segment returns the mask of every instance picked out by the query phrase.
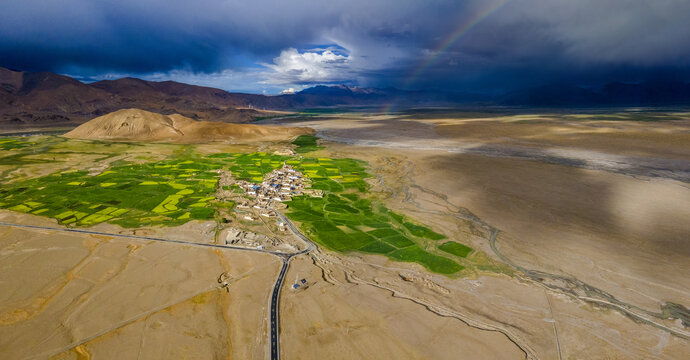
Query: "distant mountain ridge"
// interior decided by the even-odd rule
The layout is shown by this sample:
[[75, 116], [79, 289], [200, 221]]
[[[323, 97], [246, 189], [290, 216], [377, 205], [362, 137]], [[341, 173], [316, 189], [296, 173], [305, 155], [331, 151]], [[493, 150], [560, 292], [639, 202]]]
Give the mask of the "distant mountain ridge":
[[208, 120], [228, 122], [247, 122], [258, 116], [265, 116], [261, 111], [246, 108], [247, 101], [242, 97], [238, 97], [221, 90], [172, 82], [152, 82], [130, 78], [86, 84], [69, 77], [47, 72], [21, 72], [0, 68], [0, 126], [8, 127], [62, 125], [79, 124], [101, 115], [121, 109], [134, 107], [165, 114], [176, 113], [199, 120]]
[[155, 82], [132, 78], [100, 81], [88, 84], [69, 77], [48, 72], [26, 72], [0, 68], [0, 127], [6, 128], [17, 127], [72, 126], [120, 109], [137, 108], [163, 114], [179, 114], [197, 120], [244, 123], [260, 117], [281, 115], [269, 110], [296, 110], [315, 107], [396, 105], [400, 107], [413, 106], [450, 106], [467, 104], [541, 107], [682, 105], [690, 105], [690, 84], [671, 80], [658, 80], [635, 84], [616, 82], [594, 89], [564, 84], [549, 85], [516, 91], [500, 96], [495, 96], [458, 92], [426, 91], [408, 91], [391, 88], [363, 88], [340, 85], [330, 86], [320, 85], [305, 89], [297, 93], [271, 96], [228, 92], [220, 89], [186, 84], [172, 81]]
[[317, 85], [318, 86], [311, 87], [298, 92], [298, 94], [317, 95], [337, 95], [341, 96], [346, 95], [389, 95], [394, 92], [400, 92], [399, 90], [392, 88], [385, 89], [371, 88], [351, 87], [343, 85], [335, 85], [331, 86]]

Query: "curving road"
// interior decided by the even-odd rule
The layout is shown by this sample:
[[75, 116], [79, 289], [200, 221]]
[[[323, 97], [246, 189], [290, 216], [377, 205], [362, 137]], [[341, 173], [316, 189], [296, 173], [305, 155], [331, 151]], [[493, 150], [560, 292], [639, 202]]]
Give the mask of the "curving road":
[[67, 232], [92, 235], [98, 235], [132, 239], [143, 241], [151, 241], [209, 248], [216, 248], [245, 251], [265, 253], [280, 257], [282, 261], [282, 266], [272, 292], [270, 303], [270, 316], [271, 360], [277, 360], [280, 358], [279, 345], [279, 333], [280, 329], [279, 320], [279, 308], [280, 294], [286, 273], [288, 269], [290, 261], [293, 257], [311, 252], [315, 248], [315, 244], [308, 239], [288, 218], [281, 213], [274, 211], [288, 227], [293, 234], [302, 240], [307, 243], [307, 248], [301, 251], [293, 253], [284, 253], [236, 246], [207, 243], [200, 243], [153, 237], [121, 234], [79, 229], [21, 224], [0, 222], [0, 226], [14, 227], [21, 228], [43, 230]]
[[279, 212], [274, 210], [274, 211], [278, 216], [288, 227], [292, 233], [308, 244], [307, 249], [301, 251], [290, 255], [290, 257], [307, 253], [311, 251], [315, 248], [315, 244], [308, 238], [303, 234], [300, 231], [286, 216]]
[[284, 279], [284, 277], [288, 269], [290, 260], [296, 256], [307, 253], [313, 250], [315, 246], [305, 235], [301, 233], [289, 219], [281, 213], [273, 209], [278, 216], [290, 229], [293, 234], [308, 244], [307, 248], [299, 252], [288, 254], [283, 254], [279, 255], [282, 259], [283, 264], [277, 280], [274, 286], [271, 298], [270, 322], [271, 350], [271, 360], [278, 360], [280, 357], [279, 344], [280, 346], [279, 335], [280, 328], [279, 315], [279, 309], [280, 293]]

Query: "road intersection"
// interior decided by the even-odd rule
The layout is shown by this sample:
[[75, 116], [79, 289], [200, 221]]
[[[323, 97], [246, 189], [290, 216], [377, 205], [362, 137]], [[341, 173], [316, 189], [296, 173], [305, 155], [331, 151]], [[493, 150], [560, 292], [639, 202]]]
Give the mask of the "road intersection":
[[75, 233], [91, 235], [97, 235], [132, 239], [142, 241], [151, 241], [200, 247], [257, 252], [270, 254], [279, 257], [282, 262], [282, 266], [272, 292], [270, 302], [270, 320], [271, 360], [276, 360], [280, 358], [280, 341], [279, 337], [280, 329], [279, 312], [280, 298], [280, 294], [285, 275], [288, 269], [290, 261], [293, 257], [311, 252], [315, 248], [315, 244], [299, 231], [295, 225], [286, 217], [282, 214], [276, 211], [281, 220], [288, 226], [291, 232], [302, 240], [307, 244], [307, 248], [298, 252], [290, 253], [285, 253], [260, 249], [209, 243], [200, 243], [154, 237], [111, 233], [91, 230], [44, 226], [0, 222], [0, 226], [12, 227], [30, 229], [55, 231]]

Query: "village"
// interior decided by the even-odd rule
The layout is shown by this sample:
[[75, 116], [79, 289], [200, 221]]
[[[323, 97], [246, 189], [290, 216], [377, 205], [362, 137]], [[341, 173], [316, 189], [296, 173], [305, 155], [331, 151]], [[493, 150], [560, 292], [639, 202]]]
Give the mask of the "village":
[[[323, 197], [323, 190], [311, 189], [311, 180], [304, 176], [289, 165], [283, 163], [283, 167], [264, 175], [262, 182], [257, 184], [243, 180], [235, 180], [229, 172], [222, 175], [220, 183], [226, 187], [231, 186], [237, 191], [223, 190], [219, 190], [219, 198], [235, 201], [235, 218], [249, 224], [250, 229], [254, 225], [264, 225], [275, 237], [265, 235], [234, 227], [226, 228], [223, 232], [221, 238], [227, 245], [241, 246], [273, 251], [294, 251], [299, 247], [288, 240], [293, 238], [287, 234], [287, 225], [278, 215], [274, 209], [281, 209], [285, 208], [284, 202], [290, 201], [293, 196], [306, 195], [317, 197]], [[277, 233], [272, 232], [276, 227]]]
[[[264, 180], [259, 184], [257, 184], [242, 180], [235, 182], [244, 192], [251, 199], [237, 204], [237, 209], [254, 209], [252, 213], [268, 218], [276, 216], [275, 212], [271, 207], [272, 204], [277, 203], [275, 207], [279, 208], [283, 208], [282, 202], [290, 201], [293, 196], [303, 195], [308, 195], [316, 197], [322, 197], [324, 193], [320, 190], [311, 189], [311, 180], [303, 176], [289, 165], [284, 164], [281, 169], [277, 169], [264, 176]], [[243, 219], [250, 221], [256, 220], [250, 215], [243, 215]], [[285, 225], [281, 223], [280, 227], [284, 229]]]

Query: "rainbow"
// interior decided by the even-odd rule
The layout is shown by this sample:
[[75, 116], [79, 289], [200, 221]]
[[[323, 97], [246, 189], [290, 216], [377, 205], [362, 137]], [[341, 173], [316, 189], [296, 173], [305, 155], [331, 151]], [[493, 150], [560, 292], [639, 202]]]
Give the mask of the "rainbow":
[[[406, 79], [403, 83], [403, 89], [407, 88], [435, 61], [455, 43], [481, 22], [507, 4], [510, 0], [499, 0], [495, 2], [490, 2], [489, 6], [479, 11], [473, 16], [463, 22], [431, 51], [431, 55], [422, 60]], [[392, 103], [384, 107], [384, 113], [388, 113], [393, 105]]]

